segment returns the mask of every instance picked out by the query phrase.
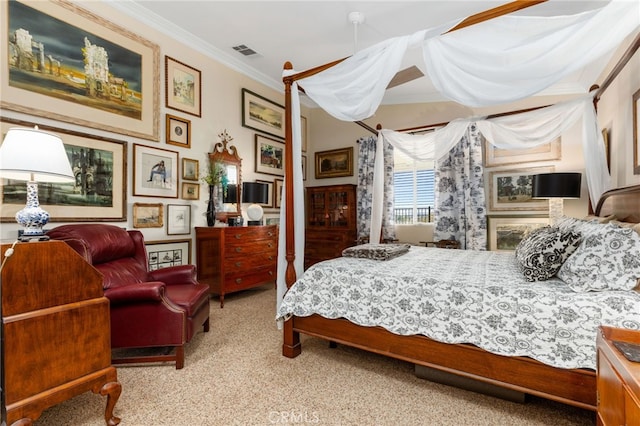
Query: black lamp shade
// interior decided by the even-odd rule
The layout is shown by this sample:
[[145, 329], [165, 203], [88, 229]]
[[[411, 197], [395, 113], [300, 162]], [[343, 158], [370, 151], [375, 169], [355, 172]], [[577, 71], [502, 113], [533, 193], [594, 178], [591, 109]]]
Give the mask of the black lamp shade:
[[255, 182], [243, 182], [242, 193], [242, 202], [248, 203], [252, 203], [265, 204], [268, 202], [268, 185], [266, 184]]
[[581, 178], [581, 173], [547, 173], [541, 174], [533, 175], [532, 186], [532, 198], [580, 198]]
[[225, 193], [223, 197], [223, 203], [237, 203], [238, 201], [237, 189], [237, 185], [235, 184], [228, 184]]

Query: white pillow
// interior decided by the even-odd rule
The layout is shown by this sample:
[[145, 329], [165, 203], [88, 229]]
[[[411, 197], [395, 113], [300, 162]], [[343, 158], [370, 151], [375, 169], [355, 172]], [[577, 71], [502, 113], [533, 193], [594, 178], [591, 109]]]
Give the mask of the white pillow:
[[631, 290], [637, 285], [637, 281], [640, 276], [640, 236], [629, 228], [622, 228], [612, 224], [599, 225], [598, 229], [592, 229], [585, 236], [584, 232], [582, 242], [578, 248], [564, 263], [557, 274], [571, 289], [577, 292], [616, 290]]

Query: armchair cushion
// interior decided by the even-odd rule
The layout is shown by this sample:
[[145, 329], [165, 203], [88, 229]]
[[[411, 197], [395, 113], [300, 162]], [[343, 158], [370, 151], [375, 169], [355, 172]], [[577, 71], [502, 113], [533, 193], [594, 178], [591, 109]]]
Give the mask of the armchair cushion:
[[154, 282], [136, 283], [112, 288], [105, 291], [105, 295], [110, 301], [112, 305], [120, 303], [138, 303], [144, 301], [161, 302], [165, 292], [165, 284], [158, 281], [152, 281]]

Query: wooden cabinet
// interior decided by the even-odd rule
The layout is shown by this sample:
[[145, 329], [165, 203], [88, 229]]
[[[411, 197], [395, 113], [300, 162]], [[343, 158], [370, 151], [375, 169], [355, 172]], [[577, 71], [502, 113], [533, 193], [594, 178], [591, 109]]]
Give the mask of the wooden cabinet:
[[[15, 245], [13, 255], [7, 258], [2, 271], [2, 320], [4, 343], [3, 382], [8, 424], [30, 424], [37, 419], [45, 409], [90, 390], [107, 396], [105, 419], [106, 425], [117, 425], [121, 420], [113, 416], [113, 410], [121, 392], [121, 385], [117, 381], [117, 371], [111, 364], [109, 300], [103, 296], [102, 275], [65, 243], [58, 241], [19, 243]], [[0, 249], [3, 255], [11, 245], [3, 245]]]
[[220, 299], [220, 306], [223, 307], [225, 294], [258, 286], [276, 279], [277, 259], [277, 244], [278, 236], [277, 225], [269, 226], [221, 227], [196, 227], [196, 250], [198, 277], [199, 282], [210, 285], [211, 293], [219, 295]]
[[640, 332], [602, 326], [597, 337], [597, 388], [598, 394], [597, 421], [598, 425], [617, 425], [636, 426], [640, 425], [640, 363], [630, 361], [613, 345], [612, 341], [620, 341], [640, 344]]
[[317, 262], [341, 256], [342, 250], [356, 244], [357, 235], [356, 222], [356, 185], [333, 185], [329, 186], [311, 187], [306, 188], [307, 194], [305, 244], [305, 269]]

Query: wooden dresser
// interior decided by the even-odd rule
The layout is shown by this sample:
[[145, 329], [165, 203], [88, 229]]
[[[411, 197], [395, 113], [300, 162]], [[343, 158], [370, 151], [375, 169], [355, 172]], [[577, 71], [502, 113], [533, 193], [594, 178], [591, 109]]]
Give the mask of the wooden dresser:
[[356, 185], [347, 184], [306, 188], [307, 194], [305, 241], [305, 258], [304, 265], [305, 269], [314, 264], [321, 261], [341, 256], [343, 250], [356, 244], [357, 235], [356, 222]]
[[276, 280], [277, 258], [277, 244], [278, 236], [277, 225], [269, 226], [219, 227], [196, 227], [196, 251], [198, 278], [200, 282], [209, 285], [212, 293], [219, 295], [221, 308], [223, 307], [225, 294], [258, 286]]
[[597, 337], [597, 388], [598, 392], [597, 421], [598, 425], [612, 426], [625, 425], [629, 426], [640, 425], [640, 363], [628, 361], [624, 356], [612, 343], [612, 341], [622, 341], [640, 344], [640, 332], [602, 326]]
[[[2, 325], [4, 329], [4, 350], [3, 376], [8, 424], [30, 424], [38, 418], [45, 409], [90, 390], [107, 397], [104, 419], [107, 425], [117, 425], [121, 420], [113, 416], [114, 407], [121, 393], [121, 385], [117, 381], [117, 371], [111, 364], [109, 301], [103, 296], [102, 275], [65, 243], [58, 241], [17, 243], [13, 255], [8, 258], [2, 272]], [[3, 257], [10, 245], [2, 245], [0, 249]]]

